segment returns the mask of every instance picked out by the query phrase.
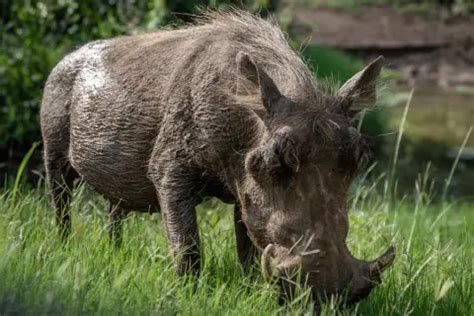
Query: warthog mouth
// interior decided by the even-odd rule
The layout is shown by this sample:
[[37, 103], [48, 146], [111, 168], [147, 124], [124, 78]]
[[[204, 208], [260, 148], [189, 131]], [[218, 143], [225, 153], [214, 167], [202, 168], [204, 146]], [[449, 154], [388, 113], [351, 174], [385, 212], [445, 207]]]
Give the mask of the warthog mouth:
[[312, 270], [312, 266], [321, 268], [317, 262], [319, 250], [315, 250], [298, 254], [292, 254], [292, 249], [288, 249], [284, 247], [273, 244], [267, 245], [262, 254], [261, 261], [262, 272], [265, 277], [279, 279], [282, 295], [287, 299], [291, 299], [293, 295], [294, 289], [297, 285], [298, 279], [303, 281], [303, 285], [311, 287], [313, 293], [313, 297], [317, 303], [324, 300], [333, 295], [339, 295], [344, 296], [346, 304], [354, 304], [367, 296], [372, 290], [376, 286], [381, 283], [381, 276], [383, 272], [393, 264], [396, 254], [395, 246], [390, 246], [383, 254], [376, 259], [369, 262], [356, 259], [350, 255], [348, 260], [344, 267], [344, 271], [336, 273], [338, 277], [332, 278], [324, 276], [325, 271], [318, 271], [319, 277], [324, 280], [324, 284], [318, 284], [317, 278], [314, 279], [308, 276], [310, 272], [318, 270]]

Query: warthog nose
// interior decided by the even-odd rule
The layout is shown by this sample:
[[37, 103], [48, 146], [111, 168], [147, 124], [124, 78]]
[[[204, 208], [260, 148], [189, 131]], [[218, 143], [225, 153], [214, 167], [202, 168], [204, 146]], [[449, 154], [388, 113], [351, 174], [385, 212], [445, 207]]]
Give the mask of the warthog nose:
[[269, 278], [273, 276], [273, 268], [271, 262], [271, 258], [274, 257], [275, 253], [275, 248], [274, 244], [269, 244], [264, 250], [261, 257], [261, 262], [262, 272], [264, 276], [264, 277]]
[[[376, 285], [380, 283], [382, 273], [393, 264], [396, 255], [394, 246], [390, 246], [383, 254], [373, 261], [358, 260], [350, 255], [346, 257], [347, 263], [335, 276], [328, 271], [318, 272], [316, 279], [312, 273], [306, 273], [301, 277], [305, 280], [305, 286], [311, 286], [315, 300], [322, 300], [331, 295], [341, 295], [342, 291], [349, 290], [347, 303], [352, 304], [357, 302], [366, 297]], [[314, 263], [313, 260], [305, 261], [306, 256], [298, 254], [296, 255], [291, 253], [291, 249], [275, 244], [270, 244], [265, 247], [261, 257], [261, 265], [263, 275], [268, 278], [278, 278], [281, 290], [281, 295], [287, 299], [291, 299], [298, 285], [298, 272], [312, 270], [307, 268]]]

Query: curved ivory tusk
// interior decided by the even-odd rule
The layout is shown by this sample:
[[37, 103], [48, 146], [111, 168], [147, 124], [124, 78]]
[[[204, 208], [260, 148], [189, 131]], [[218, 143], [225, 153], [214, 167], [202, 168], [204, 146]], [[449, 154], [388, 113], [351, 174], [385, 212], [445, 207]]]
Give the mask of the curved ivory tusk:
[[271, 263], [271, 259], [275, 254], [275, 248], [274, 244], [270, 244], [268, 245], [267, 245], [262, 254], [261, 259], [262, 272], [264, 276], [265, 277], [269, 278], [273, 276], [273, 269]]
[[385, 253], [375, 260], [370, 263], [369, 264], [370, 274], [373, 276], [379, 276], [385, 270], [393, 264], [396, 254], [396, 250], [394, 246], [390, 246]]

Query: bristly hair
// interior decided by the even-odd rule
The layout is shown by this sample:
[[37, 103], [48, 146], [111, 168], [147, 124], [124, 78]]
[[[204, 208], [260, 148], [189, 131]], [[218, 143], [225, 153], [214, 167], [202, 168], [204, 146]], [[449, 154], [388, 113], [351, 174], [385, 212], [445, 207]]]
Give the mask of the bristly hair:
[[[267, 20], [244, 11], [233, 9], [229, 11], [206, 11], [200, 16], [196, 18], [196, 24], [202, 27], [208, 27], [222, 31], [234, 46], [236, 52], [243, 51], [249, 55], [257, 65], [267, 72], [285, 96], [297, 102], [314, 104], [316, 99], [319, 99], [322, 93], [319, 89], [313, 74], [300, 55], [291, 48], [285, 35], [274, 18]], [[258, 99], [255, 90], [237, 70], [233, 67], [237, 81], [241, 83], [238, 94], [246, 103]]]

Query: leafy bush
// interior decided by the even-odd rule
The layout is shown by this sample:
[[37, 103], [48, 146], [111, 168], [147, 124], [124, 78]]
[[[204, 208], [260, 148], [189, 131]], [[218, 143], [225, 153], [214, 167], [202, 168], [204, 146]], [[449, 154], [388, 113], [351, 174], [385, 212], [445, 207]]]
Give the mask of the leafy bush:
[[110, 5], [100, 4], [103, 2], [66, 0], [60, 1], [14, 1], [8, 0], [3, 5], [3, 15], [0, 24], [1, 41], [0, 60], [0, 110], [2, 114], [0, 118], [0, 151], [10, 148], [22, 151], [34, 140], [39, 139], [39, 124], [38, 111], [43, 85], [50, 71], [62, 56], [75, 47], [89, 40], [123, 34], [138, 26], [138, 21], [152, 22], [159, 26], [164, 11], [157, 7], [152, 10], [147, 10], [146, 2], [142, 2], [141, 6], [130, 7], [132, 2], [116, 2]]

